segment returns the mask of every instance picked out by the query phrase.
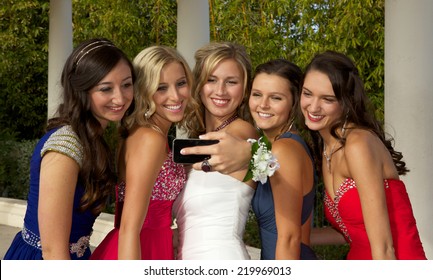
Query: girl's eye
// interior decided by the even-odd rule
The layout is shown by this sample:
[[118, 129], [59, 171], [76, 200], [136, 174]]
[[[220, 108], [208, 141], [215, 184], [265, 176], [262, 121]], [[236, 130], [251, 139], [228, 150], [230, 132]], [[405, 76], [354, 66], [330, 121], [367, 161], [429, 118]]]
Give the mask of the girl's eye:
[[166, 91], [167, 90], [167, 86], [159, 86], [157, 90], [158, 91]]
[[255, 97], [259, 97], [262, 95], [258, 92], [253, 92], [252, 91], [251, 96]]
[[98, 90], [105, 93], [108, 92], [109, 92], [113, 89], [110, 87], [103, 87]]
[[302, 91], [302, 95], [307, 96], [311, 96], [311, 93], [310, 93], [306, 91]]
[[133, 84], [130, 82], [126, 83], [122, 86], [125, 88], [128, 88], [132, 86]]
[[277, 101], [282, 100], [282, 98], [278, 96], [272, 96], [271, 99], [275, 100], [279, 100]]
[[329, 103], [337, 102], [336, 101], [336, 99], [332, 98], [324, 98], [325, 101]]
[[238, 84], [238, 81], [230, 80], [226, 82], [229, 84], [234, 85]]
[[178, 84], [178, 87], [181, 87], [187, 85], [187, 81], [185, 80], [181, 80], [183, 81], [178, 82], [177, 86]]
[[216, 81], [216, 79], [212, 78], [208, 78], [207, 82], [210, 83], [212, 83]]

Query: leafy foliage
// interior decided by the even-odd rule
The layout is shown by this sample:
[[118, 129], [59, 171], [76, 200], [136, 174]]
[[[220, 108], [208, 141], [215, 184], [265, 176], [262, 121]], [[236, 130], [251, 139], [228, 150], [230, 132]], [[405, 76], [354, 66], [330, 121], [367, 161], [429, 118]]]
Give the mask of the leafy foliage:
[[47, 89], [48, 61], [47, 57], [48, 41], [48, 16], [49, 0], [29, 0], [25, 1], [13, 0], [5, 0], [0, 7], [0, 55], [1, 59], [0, 64], [0, 132], [12, 134], [21, 139], [33, 139], [39, 137], [46, 120], [47, 110]]
[[74, 42], [78, 43], [84, 40], [95, 37], [105, 37], [111, 40], [132, 58], [144, 48], [153, 44], [160, 45], [176, 46], [177, 18], [177, 5], [176, 1], [151, 0], [144, 1], [136, 0], [116, 0], [102, 1], [80, 0], [73, 0], [73, 22]]
[[[250, 54], [254, 66], [273, 58], [287, 58], [304, 68], [315, 53], [330, 49], [344, 52], [354, 59], [358, 66], [378, 117], [383, 120], [384, 68], [384, 0], [281, 0], [275, 1], [245, 0], [209, 0], [210, 30], [211, 40], [232, 41], [245, 45]], [[19, 139], [32, 139], [41, 136], [46, 120], [47, 103], [48, 31], [49, 0], [4, 0], [0, 9], [0, 38], [1, 42], [0, 81], [0, 132], [14, 135]], [[162, 44], [175, 47], [177, 33], [177, 1], [149, 0], [108, 0], [104, 1], [84, 0], [72, 0], [74, 45], [90, 37], [106, 37], [112, 40], [132, 58], [143, 48], [155, 44]]]

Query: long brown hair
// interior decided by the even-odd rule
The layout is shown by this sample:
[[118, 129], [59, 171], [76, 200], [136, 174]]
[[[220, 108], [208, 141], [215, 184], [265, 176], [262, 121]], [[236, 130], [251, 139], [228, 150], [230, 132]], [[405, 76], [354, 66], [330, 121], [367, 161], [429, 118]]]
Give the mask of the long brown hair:
[[135, 78], [132, 64], [126, 55], [111, 42], [104, 38], [95, 38], [83, 42], [74, 50], [65, 63], [61, 78], [61, 84], [63, 88], [63, 100], [57, 111], [57, 117], [48, 120], [47, 130], [69, 124], [78, 137], [83, 147], [83, 164], [80, 170], [79, 179], [85, 186], [85, 193], [81, 200], [80, 210], [91, 209], [94, 214], [98, 214], [105, 206], [108, 197], [116, 185], [116, 177], [110, 149], [103, 136], [105, 130], [94, 116], [91, 110], [89, 96], [89, 90], [99, 83], [121, 60], [127, 62], [130, 68], [133, 82]]
[[[304, 74], [306, 75], [313, 70], [318, 71], [328, 76], [333, 88], [336, 97], [344, 113], [336, 123], [331, 127], [331, 135], [339, 140], [343, 147], [345, 143], [345, 137], [338, 135], [337, 130], [342, 127], [345, 122], [354, 124], [355, 127], [371, 131], [382, 141], [390, 153], [399, 174], [404, 175], [409, 171], [406, 166], [405, 162], [402, 160], [403, 154], [393, 149], [393, 139], [386, 136], [381, 122], [376, 119], [357, 68], [352, 60], [345, 55], [334, 51], [327, 51], [315, 56], [307, 67]], [[322, 140], [318, 132], [310, 131], [313, 142], [313, 149], [316, 156], [317, 164], [320, 171], [322, 150], [323, 145]]]

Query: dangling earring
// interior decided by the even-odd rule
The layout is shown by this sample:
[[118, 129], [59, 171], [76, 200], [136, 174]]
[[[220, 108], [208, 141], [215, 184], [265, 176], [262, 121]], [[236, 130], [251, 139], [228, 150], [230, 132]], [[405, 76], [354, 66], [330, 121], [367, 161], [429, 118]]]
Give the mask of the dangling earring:
[[343, 124], [341, 132], [342, 132], [342, 136], [344, 136], [346, 128], [348, 116], [348, 114], [347, 112], [344, 123]]
[[144, 115], [147, 120], [150, 116], [150, 115], [149, 111], [146, 111]]
[[290, 132], [294, 124], [294, 117], [290, 119], [288, 123], [289, 123], [289, 125], [287, 131], [289, 131]]

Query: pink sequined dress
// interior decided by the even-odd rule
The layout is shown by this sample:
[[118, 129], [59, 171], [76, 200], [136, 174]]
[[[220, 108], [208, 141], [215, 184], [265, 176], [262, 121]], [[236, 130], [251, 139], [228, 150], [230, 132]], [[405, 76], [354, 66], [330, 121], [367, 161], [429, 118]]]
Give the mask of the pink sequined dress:
[[[172, 221], [172, 206], [174, 201], [184, 186], [186, 181], [186, 174], [183, 165], [172, 162], [172, 154], [170, 151], [168, 156], [161, 169], [153, 189], [152, 194], [144, 224], [143, 224], [140, 236], [141, 250], [141, 258], [144, 260], [169, 260], [174, 259], [173, 244], [173, 235], [171, 227]], [[92, 254], [91, 259], [102, 260], [114, 260], [118, 259], [118, 243], [119, 229], [117, 225], [109, 233]], [[119, 186], [117, 201], [120, 206], [122, 202], [124, 193], [128, 187], [121, 183]]]
[[[347, 178], [340, 186], [333, 201], [327, 192], [324, 199], [326, 217], [336, 229], [343, 233], [347, 242], [351, 245], [346, 259], [351, 259], [372, 260], [371, 249], [364, 223], [361, 206], [356, 184], [353, 179]], [[425, 255], [416, 224], [411, 205], [404, 183], [400, 180], [389, 179], [384, 181], [384, 185], [387, 203], [388, 212], [395, 253], [397, 259], [407, 260], [426, 259]]]

